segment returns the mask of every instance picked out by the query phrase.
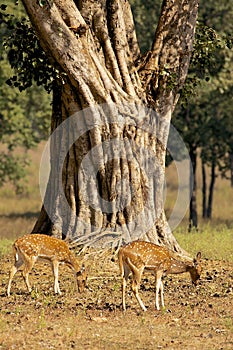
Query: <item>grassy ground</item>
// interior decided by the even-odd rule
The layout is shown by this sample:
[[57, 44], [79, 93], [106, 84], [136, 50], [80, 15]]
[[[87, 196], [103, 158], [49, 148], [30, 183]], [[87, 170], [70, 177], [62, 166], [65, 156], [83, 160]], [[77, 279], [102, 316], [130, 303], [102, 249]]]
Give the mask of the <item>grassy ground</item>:
[[207, 225], [203, 225], [201, 230], [197, 232], [188, 233], [183, 231], [182, 228], [176, 230], [175, 234], [176, 238], [181, 246], [187, 251], [193, 255], [198, 251], [202, 251], [206, 259], [212, 259], [225, 260], [233, 262], [233, 230], [225, 225], [221, 225], [214, 227], [209, 224]]
[[[21, 275], [17, 274], [12, 284], [12, 295], [8, 298], [5, 293], [8, 277], [8, 272], [12, 263], [11, 248], [12, 240], [32, 229], [41, 206], [38, 183], [39, 152], [32, 155], [35, 160], [28, 183], [28, 195], [16, 197], [9, 186], [0, 191], [0, 298], [0, 350], [21, 349], [29, 350], [50, 349], [84, 349], [88, 350], [131, 349], [149, 350], [156, 349], [229, 350], [233, 348], [232, 264], [233, 260], [232, 235], [232, 190], [227, 182], [218, 180], [215, 196], [214, 219], [212, 223], [200, 222], [199, 232], [187, 233], [187, 219], [175, 230], [175, 236], [182, 247], [193, 255], [200, 250], [203, 255], [203, 272], [198, 288], [192, 286], [188, 274], [164, 277], [166, 310], [155, 311], [154, 277], [145, 272], [140, 291], [141, 296], [148, 309], [146, 313], [142, 312], [128, 288], [126, 313], [121, 312], [121, 283], [117, 261], [112, 261], [111, 256], [90, 255], [85, 259], [89, 269], [88, 288], [82, 295], [76, 293], [71, 272], [62, 266], [60, 270], [60, 286], [63, 293], [61, 297], [53, 295], [53, 282], [50, 268], [46, 265], [36, 265], [30, 277], [33, 288], [32, 294], [27, 294]], [[174, 200], [167, 199], [167, 204], [168, 208]], [[171, 189], [176, 187], [171, 185]]]

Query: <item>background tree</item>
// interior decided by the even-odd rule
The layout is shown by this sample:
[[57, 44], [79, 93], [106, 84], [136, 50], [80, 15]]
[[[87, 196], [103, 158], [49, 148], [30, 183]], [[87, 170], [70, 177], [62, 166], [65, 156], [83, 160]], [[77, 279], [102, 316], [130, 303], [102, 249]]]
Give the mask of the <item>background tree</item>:
[[[232, 76], [232, 24], [229, 20], [229, 17], [232, 13], [232, 2], [215, 2], [211, 1], [200, 5], [199, 25], [197, 30], [194, 53], [190, 67], [189, 78], [193, 75], [198, 78], [199, 84], [199, 88], [195, 96], [189, 98], [186, 104], [177, 109], [173, 120], [174, 124], [182, 134], [189, 149], [194, 171], [194, 190], [191, 197], [189, 222], [191, 227], [198, 227], [197, 202], [195, 189], [197, 186], [196, 173], [197, 151], [200, 151], [202, 166], [202, 192], [203, 196], [202, 205], [202, 217], [211, 218], [212, 210], [214, 187], [217, 172], [225, 176], [230, 167], [231, 124], [232, 97], [231, 93], [233, 81]], [[210, 175], [210, 180], [208, 198], [207, 197], [206, 170], [206, 165], [211, 168]], [[212, 16], [208, 15], [212, 12]]]
[[[15, 68], [18, 64], [18, 73], [22, 68], [22, 61], [23, 54], [19, 47], [26, 47], [23, 44], [23, 37], [25, 33], [22, 30], [23, 26], [22, 17], [25, 13], [23, 7], [15, 6], [13, 1], [7, 1], [8, 14], [5, 13], [6, 6], [1, 5], [0, 22], [1, 45], [0, 48], [0, 133], [1, 146], [0, 151], [0, 187], [9, 182], [13, 185], [18, 194], [25, 190], [25, 184], [23, 180], [27, 173], [27, 166], [30, 160], [27, 154], [28, 150], [34, 147], [43, 139], [47, 138], [49, 134], [49, 123], [51, 111], [49, 95], [45, 92], [43, 88], [32, 83], [28, 85], [18, 82], [17, 70], [14, 72], [11, 67]], [[29, 78], [29, 70], [25, 69], [25, 75]], [[22, 91], [28, 86], [31, 86], [26, 91]], [[8, 51], [8, 57], [5, 48], [7, 47]], [[21, 147], [21, 152], [17, 149]]]
[[137, 31], [137, 35], [138, 41], [142, 54], [146, 53], [151, 47], [151, 43], [153, 42], [154, 35], [160, 14], [162, 2], [162, 0], [150, 0], [146, 1], [138, 0], [131, 0], [130, 3], [132, 7], [135, 25]]
[[[197, 164], [197, 158], [201, 153], [202, 173], [202, 216], [211, 218], [214, 185], [217, 174], [228, 177], [229, 173], [233, 174], [232, 137], [232, 119], [231, 115], [232, 105], [232, 34], [232, 15], [233, 1], [213, 1], [207, 2], [201, 2], [200, 6], [197, 30], [189, 73], [182, 91], [182, 97], [179, 102], [180, 106], [176, 108], [172, 122], [183, 136], [190, 153], [193, 164], [193, 177], [191, 184], [191, 198], [189, 216], [190, 228], [198, 226], [197, 188], [198, 186], [196, 174]], [[132, 5], [134, 12], [136, 26], [138, 30], [138, 37], [142, 50], [146, 50], [153, 35], [153, 24], [151, 14], [159, 17], [160, 0], [155, 1], [144, 4], [139, 0], [133, 0]], [[209, 190], [207, 190], [207, 181], [206, 168], [211, 168]], [[233, 175], [231, 175], [231, 183], [233, 183]]]
[[[212, 90], [208, 99], [208, 109], [206, 108], [209, 118], [206, 118], [206, 127], [207, 129], [201, 145], [201, 153], [202, 171], [203, 177], [202, 181], [203, 185], [203, 218], [212, 218], [212, 212], [214, 193], [214, 188], [216, 177], [219, 175], [223, 177], [229, 176], [230, 164], [230, 149], [232, 128], [231, 125], [231, 115], [229, 112], [229, 107], [232, 107], [232, 98], [226, 92], [220, 93], [218, 87], [216, 90]], [[206, 174], [206, 164], [210, 169], [210, 175], [208, 197], [207, 201], [207, 185], [205, 184]], [[206, 194], [204, 190], [204, 189], [206, 189]]]

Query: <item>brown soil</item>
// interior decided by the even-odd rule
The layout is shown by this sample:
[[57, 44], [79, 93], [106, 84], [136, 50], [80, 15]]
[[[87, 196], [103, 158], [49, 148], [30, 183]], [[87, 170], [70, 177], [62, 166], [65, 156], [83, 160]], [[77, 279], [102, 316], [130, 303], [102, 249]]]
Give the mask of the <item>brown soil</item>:
[[233, 275], [231, 263], [221, 261], [203, 261], [204, 268], [202, 278], [199, 284], [196, 288], [191, 285], [189, 275], [168, 276], [164, 278], [166, 310], [160, 311], [155, 310], [154, 278], [148, 273], [144, 273], [140, 293], [143, 301], [148, 308], [147, 312], [141, 311], [129, 288], [129, 292], [127, 296], [127, 310], [124, 314], [121, 309], [121, 282], [117, 262], [112, 262], [110, 257], [99, 257], [89, 256], [87, 262], [89, 269], [88, 289], [82, 294], [77, 294], [72, 274], [66, 267], [60, 267], [60, 287], [63, 292], [62, 296], [54, 296], [53, 291], [53, 280], [49, 265], [36, 265], [29, 279], [34, 287], [32, 294], [27, 293], [21, 274], [17, 274], [12, 284], [11, 296], [7, 297], [5, 292], [8, 278], [8, 272], [12, 262], [11, 256], [5, 256], [0, 263], [0, 310], [0, 349], [24, 349], [28, 350], [47, 349], [76, 349], [105, 350], [123, 349], [132, 350], [177, 349], [208, 350], [221, 349], [225, 350], [233, 348], [233, 330], [232, 279]]

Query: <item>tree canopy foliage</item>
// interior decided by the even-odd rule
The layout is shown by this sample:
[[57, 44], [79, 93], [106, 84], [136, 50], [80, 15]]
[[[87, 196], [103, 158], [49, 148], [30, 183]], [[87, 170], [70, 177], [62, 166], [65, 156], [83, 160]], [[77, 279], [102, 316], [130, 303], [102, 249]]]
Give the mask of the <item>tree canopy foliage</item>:
[[[190, 152], [197, 156], [197, 150], [201, 150], [201, 158], [204, 165], [218, 170], [222, 176], [227, 177], [231, 174], [231, 182], [233, 185], [233, 141], [232, 137], [233, 133], [232, 124], [233, 96], [232, 92], [233, 84], [233, 77], [232, 73], [233, 57], [232, 47], [233, 41], [233, 24], [232, 20], [233, 12], [233, 1], [222, 0], [215, 1], [211, 0], [207, 2], [201, 1], [199, 8], [199, 13], [194, 45], [194, 49], [189, 69], [189, 73], [181, 93], [181, 99], [175, 111], [172, 122], [183, 137]], [[151, 1], [141, 4], [141, 0], [132, 0], [132, 4], [140, 43], [143, 51], [149, 48], [152, 40], [154, 31], [152, 17], [159, 15], [160, 8], [162, 1]], [[212, 192], [214, 188], [211, 184], [216, 176], [216, 171], [212, 171], [212, 178], [210, 182], [210, 189], [209, 198], [214, 196]], [[203, 203], [203, 216], [207, 215], [207, 211], [204, 198]], [[211, 208], [209, 208], [209, 215], [211, 218]], [[171, 159], [168, 155], [168, 164]], [[210, 198], [208, 203], [211, 205]], [[203, 178], [203, 182], [207, 181]], [[202, 184], [204, 188], [206, 184]], [[193, 167], [195, 170], [195, 163]]]
[[[36, 50], [37, 41], [34, 33], [30, 27], [23, 8], [15, 5], [13, 1], [6, 1], [7, 5], [1, 5], [0, 20], [0, 31], [2, 39], [0, 49], [0, 59], [1, 63], [0, 70], [0, 138], [1, 142], [0, 155], [0, 187], [8, 182], [12, 183], [17, 193], [24, 191], [25, 189], [23, 180], [27, 173], [27, 166], [29, 162], [27, 151], [35, 146], [49, 135], [49, 123], [51, 111], [50, 102], [51, 98], [44, 90], [44, 86], [38, 86], [45, 83], [42, 78], [44, 75], [42, 64], [39, 69], [40, 55], [45, 56], [42, 50]], [[25, 36], [25, 31], [30, 34]], [[48, 71], [47, 66], [45, 71]]]
[[[185, 104], [178, 106], [174, 116], [173, 123], [181, 133], [190, 151], [195, 159], [192, 160], [196, 163], [197, 151], [200, 151], [203, 178], [202, 182], [203, 202], [203, 217], [211, 217], [214, 186], [217, 170], [222, 176], [227, 177], [232, 170], [232, 146], [233, 148], [232, 135], [233, 131], [232, 124], [233, 94], [232, 96], [233, 80], [232, 68], [233, 62], [233, 53], [232, 46], [233, 42], [232, 31], [232, 19], [233, 11], [232, 9], [233, 1], [210, 1], [204, 4], [201, 2], [199, 16], [199, 24], [196, 36], [195, 49], [190, 68], [190, 75], [195, 74], [199, 80], [199, 84], [198, 89], [195, 94], [188, 99]], [[208, 200], [207, 202], [205, 167], [206, 165], [211, 168], [211, 174], [209, 188]], [[193, 226], [198, 226], [196, 221]]]

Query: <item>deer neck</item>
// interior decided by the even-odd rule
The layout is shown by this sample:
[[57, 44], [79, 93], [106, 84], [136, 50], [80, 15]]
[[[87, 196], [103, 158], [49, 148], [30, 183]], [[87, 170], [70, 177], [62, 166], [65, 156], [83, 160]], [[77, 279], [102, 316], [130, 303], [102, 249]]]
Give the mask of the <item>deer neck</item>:
[[76, 272], [79, 271], [80, 267], [79, 269], [79, 265], [74, 254], [71, 252], [70, 252], [68, 261], [66, 263], [72, 270]]
[[169, 270], [168, 268], [167, 272], [169, 274], [177, 274], [186, 272], [190, 271], [190, 270], [192, 267], [190, 263], [191, 262], [185, 262], [177, 260], [178, 259], [171, 258]]

